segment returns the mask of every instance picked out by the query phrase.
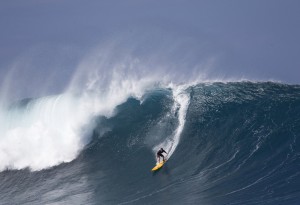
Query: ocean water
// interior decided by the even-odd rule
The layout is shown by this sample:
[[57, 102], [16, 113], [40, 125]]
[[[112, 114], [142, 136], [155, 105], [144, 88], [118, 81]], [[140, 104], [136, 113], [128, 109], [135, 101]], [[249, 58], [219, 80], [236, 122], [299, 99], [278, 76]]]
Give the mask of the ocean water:
[[[110, 95], [102, 97], [92, 92], [83, 95], [73, 94], [64, 94], [36, 99], [26, 99], [0, 109], [0, 204], [178, 204], [229, 205], [271, 204], [300, 205], [300, 86], [268, 82], [215, 82], [189, 85], [152, 86], [142, 92]], [[150, 171], [156, 162], [155, 153], [161, 147], [168, 151], [168, 161], [160, 170], [154, 173]]]

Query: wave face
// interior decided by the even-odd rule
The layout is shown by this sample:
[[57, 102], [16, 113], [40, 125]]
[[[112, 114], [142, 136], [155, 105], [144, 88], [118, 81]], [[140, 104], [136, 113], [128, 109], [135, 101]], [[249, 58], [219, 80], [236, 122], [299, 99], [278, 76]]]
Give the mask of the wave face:
[[[2, 170], [0, 174], [0, 204], [205, 204], [209, 205], [232, 204], [284, 204], [293, 205], [299, 204], [300, 196], [300, 86], [268, 83], [237, 82], [239, 83], [222, 83], [200, 84], [189, 86], [170, 86], [166, 88], [156, 88], [146, 92], [139, 99], [131, 97], [116, 107], [113, 115], [103, 115], [99, 114], [87, 118], [83, 110], [74, 105], [78, 105], [76, 99], [73, 107], [66, 106], [75, 114], [79, 109], [84, 123], [76, 121], [77, 117], [62, 120], [49, 123], [41, 123], [39, 129], [44, 130], [45, 137], [52, 135], [59, 136], [53, 139], [55, 143], [39, 140], [34, 152], [28, 151], [32, 155], [18, 156], [12, 155], [22, 149], [28, 149], [27, 145], [38, 142], [29, 136], [34, 135], [28, 127], [28, 123], [37, 126], [34, 122], [42, 115], [59, 112], [66, 110], [62, 101], [56, 97], [45, 100], [30, 100], [14, 106], [28, 108], [17, 112], [18, 120], [17, 124], [27, 129], [15, 129], [11, 137], [28, 131], [17, 145], [14, 140], [9, 146], [1, 144]], [[169, 160], [161, 170], [155, 173], [149, 172], [155, 164], [155, 152], [160, 146], [169, 151]], [[76, 138], [66, 130], [60, 131], [69, 120], [71, 123], [70, 130], [82, 130], [82, 125], [92, 124], [87, 132], [75, 132]], [[15, 123], [14, 112], [10, 112], [10, 118], [1, 118], [2, 123], [9, 121], [9, 126]], [[53, 159], [52, 163], [43, 164], [43, 160], [48, 158]], [[14, 167], [4, 163], [5, 159], [13, 163]], [[45, 158], [38, 153], [49, 153]], [[30, 105], [32, 103], [40, 103], [40, 106]], [[72, 136], [64, 141], [64, 136]], [[68, 154], [62, 157], [60, 153]], [[57, 125], [61, 129], [54, 129]], [[6, 131], [10, 129], [7, 124]]]

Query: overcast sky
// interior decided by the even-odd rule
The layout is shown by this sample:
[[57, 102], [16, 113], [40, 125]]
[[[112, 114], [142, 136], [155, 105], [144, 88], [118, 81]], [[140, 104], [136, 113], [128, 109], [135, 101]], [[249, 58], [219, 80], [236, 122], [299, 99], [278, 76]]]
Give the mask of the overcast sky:
[[[184, 72], [185, 76], [193, 66], [206, 64], [211, 66], [210, 76], [230, 78], [243, 78], [257, 80], [277, 80], [285, 83], [300, 84], [300, 0], [167, 0], [43, 0], [1, 0], [0, 5], [0, 75], [3, 83], [13, 68], [25, 76], [22, 83], [51, 74], [51, 82], [56, 82], [48, 85], [54, 89], [63, 85], [82, 58], [95, 47], [116, 41], [123, 49], [133, 50], [132, 54], [139, 58], [146, 59], [156, 53], [158, 57], [153, 59], [175, 65], [176, 72]], [[36, 85], [44, 82], [36, 80]], [[30, 72], [30, 75], [23, 74]]]

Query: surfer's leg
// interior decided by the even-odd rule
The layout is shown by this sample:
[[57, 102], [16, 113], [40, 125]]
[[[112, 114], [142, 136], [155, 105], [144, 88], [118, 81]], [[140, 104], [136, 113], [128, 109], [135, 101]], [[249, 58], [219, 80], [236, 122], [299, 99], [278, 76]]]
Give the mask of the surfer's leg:
[[159, 161], [160, 163], [160, 158], [161, 156], [164, 162], [164, 155], [162, 154], [158, 154]]

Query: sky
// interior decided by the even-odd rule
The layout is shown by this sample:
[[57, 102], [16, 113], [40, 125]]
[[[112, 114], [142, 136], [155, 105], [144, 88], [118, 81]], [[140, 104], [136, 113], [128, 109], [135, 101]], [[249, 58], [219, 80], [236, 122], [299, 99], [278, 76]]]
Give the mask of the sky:
[[[144, 69], [167, 67], [168, 71], [175, 73], [183, 79], [202, 72], [207, 78], [228, 79], [246, 79], [258, 81], [277, 81], [290, 84], [300, 84], [300, 1], [296, 0], [161, 0], [40, 0], [2, 0], [0, 4], [0, 77], [2, 88], [9, 84], [14, 84], [12, 92], [21, 92], [30, 96], [39, 95], [33, 91], [38, 87], [42, 87], [50, 93], [58, 93], [62, 91], [78, 66], [87, 56], [92, 55], [101, 48], [101, 52], [111, 56], [111, 61], [119, 61], [127, 55], [147, 64]], [[108, 65], [103, 71], [110, 69]]]

